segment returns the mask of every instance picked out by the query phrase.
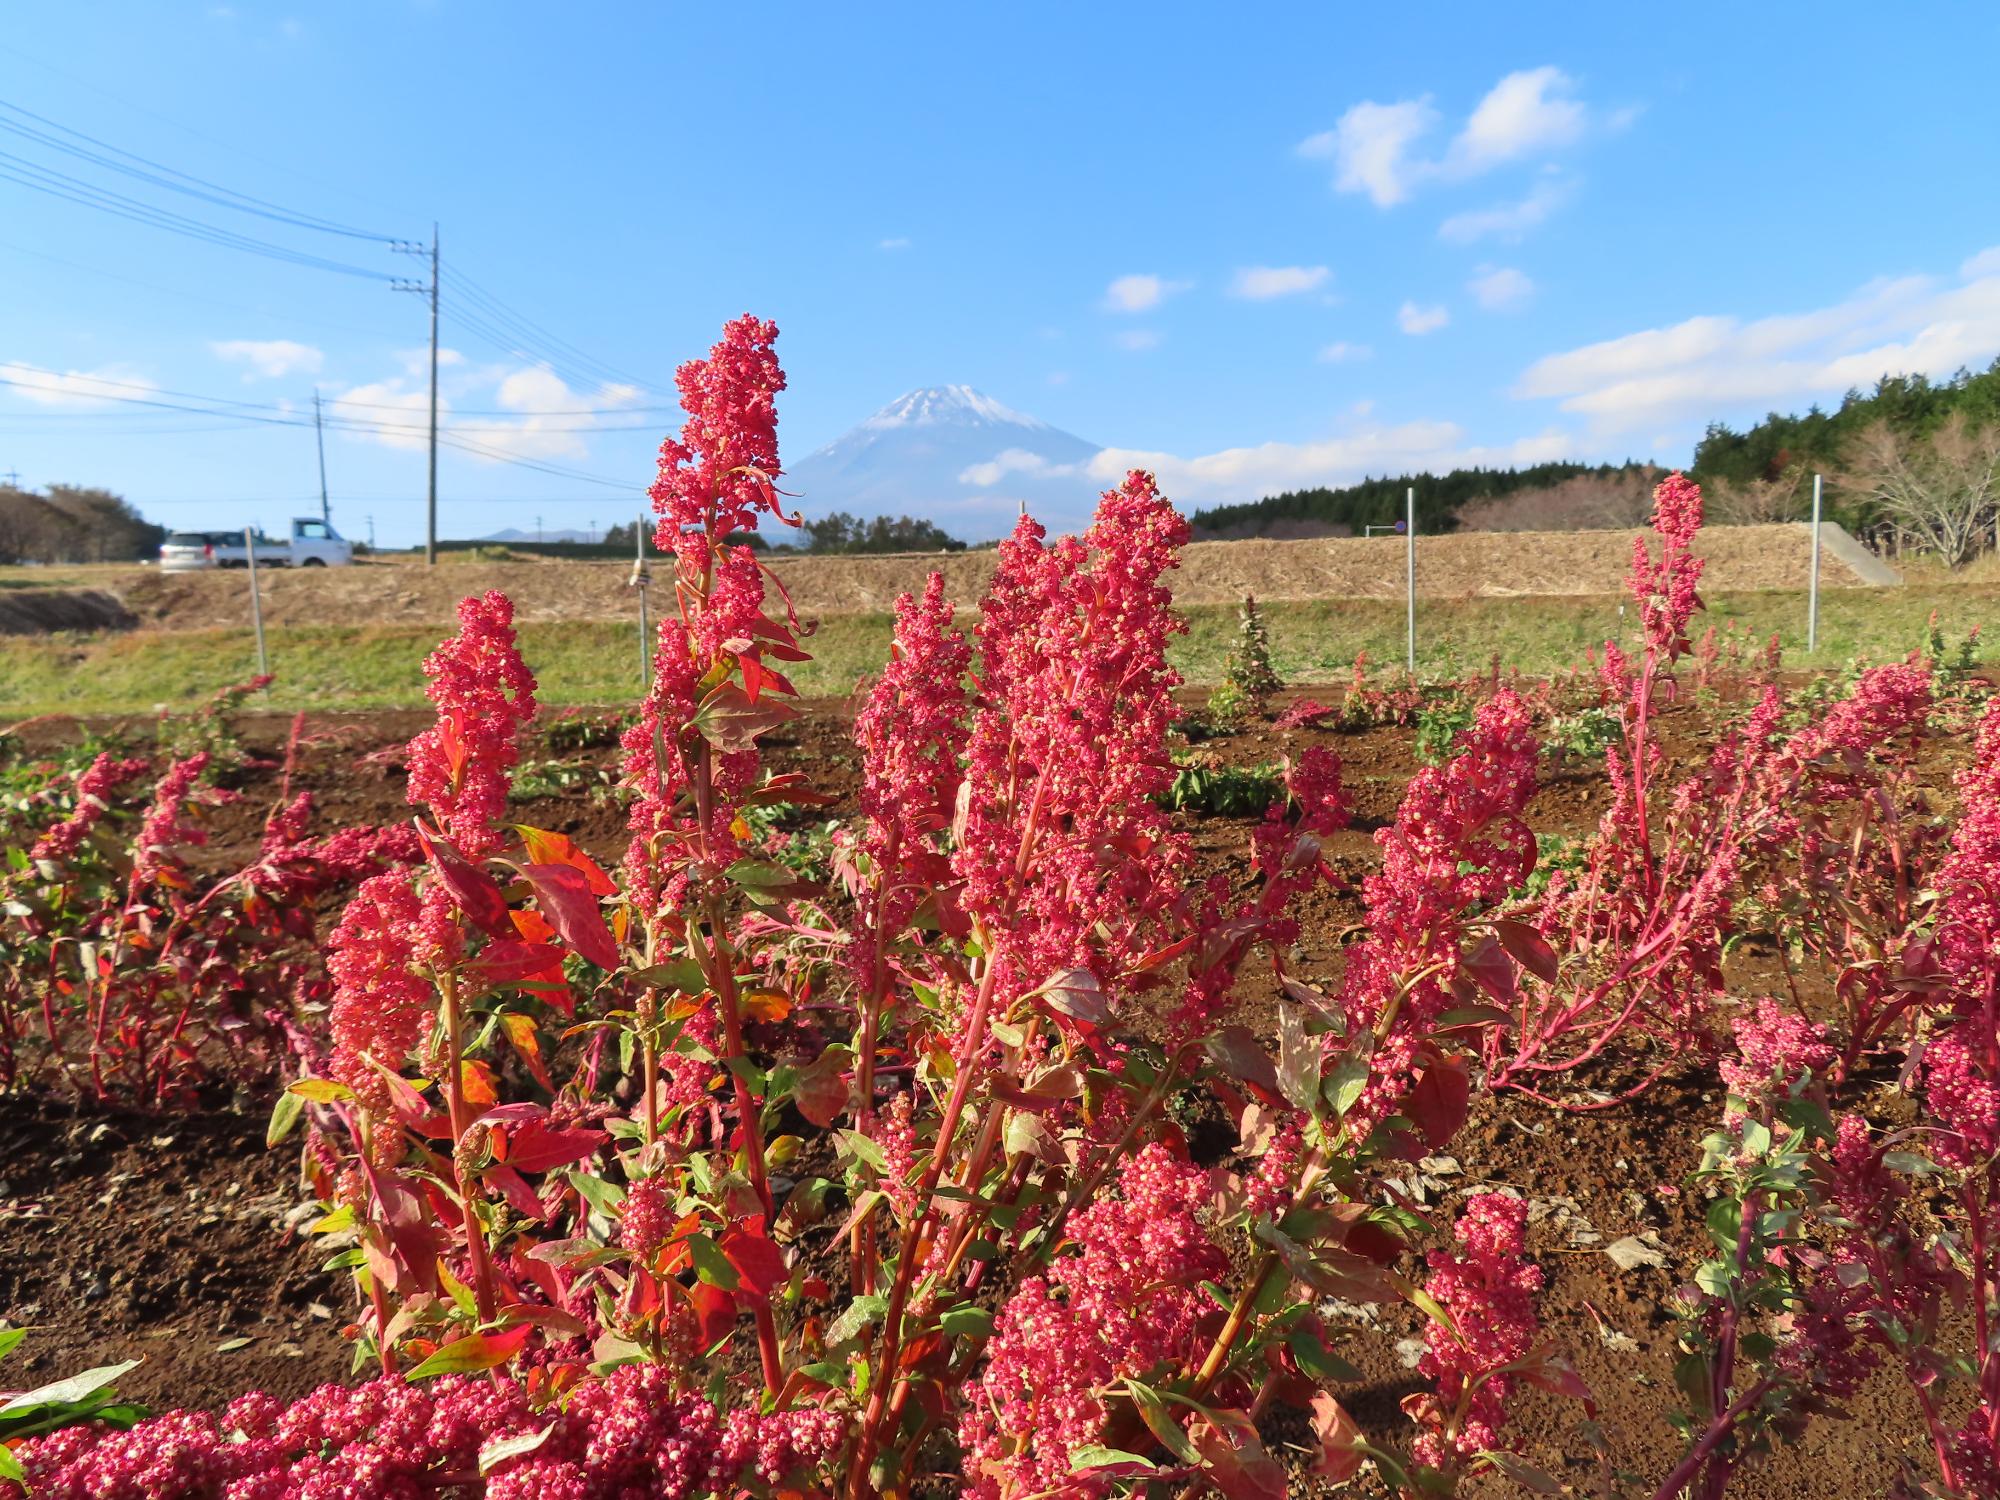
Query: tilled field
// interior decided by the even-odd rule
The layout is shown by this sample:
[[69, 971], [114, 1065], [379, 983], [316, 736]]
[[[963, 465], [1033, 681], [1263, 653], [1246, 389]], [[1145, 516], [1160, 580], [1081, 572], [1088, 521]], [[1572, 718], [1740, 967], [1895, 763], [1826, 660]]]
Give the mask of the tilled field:
[[[22, 1356], [39, 1379], [84, 1366], [144, 1357], [124, 1388], [151, 1403], [218, 1407], [251, 1385], [288, 1397], [347, 1374], [351, 1358], [339, 1332], [354, 1311], [344, 1277], [319, 1270], [326, 1251], [304, 1241], [294, 1152], [263, 1150], [264, 1104], [219, 1099], [203, 1114], [86, 1116], [20, 1098], [0, 1102], [0, 1316], [45, 1331]], [[1480, 1096], [1450, 1154], [1428, 1158], [1407, 1173], [1403, 1189], [1420, 1202], [1449, 1205], [1479, 1186], [1511, 1186], [1530, 1200], [1530, 1250], [1549, 1278], [1540, 1302], [1547, 1325], [1592, 1388], [1610, 1462], [1656, 1483], [1680, 1450], [1662, 1415], [1673, 1403], [1671, 1294], [1709, 1247], [1700, 1204], [1680, 1188], [1722, 1107], [1709, 1067], [1666, 1080], [1629, 1107], [1597, 1114], [1559, 1114], [1510, 1096]], [[1361, 914], [1357, 883], [1377, 864], [1372, 832], [1389, 821], [1416, 763], [1409, 729], [1350, 732], [1259, 728], [1201, 745], [1226, 765], [1253, 766], [1319, 743], [1340, 754], [1356, 816], [1329, 849], [1349, 888], [1321, 893], [1308, 911], [1296, 972], [1316, 982], [1338, 981], [1342, 941]], [[1888, 1491], [1902, 1455], [1921, 1456], [1922, 1432], [1907, 1387], [1885, 1373], [1860, 1392], [1849, 1421], [1822, 1421], [1730, 1493], [1779, 1500]], [[311, 721], [292, 788], [312, 790], [327, 826], [393, 821], [408, 814], [394, 751], [427, 715], [333, 715]], [[621, 852], [622, 814], [609, 793], [613, 748], [527, 756], [536, 796], [512, 810], [522, 822], [567, 833], [603, 859]], [[1367, 1376], [1350, 1405], [1366, 1428], [1392, 1438], [1404, 1429], [1397, 1401], [1414, 1389], [1415, 1322], [1374, 1325], [1374, 1312], [1351, 1309], [1358, 1337], [1339, 1351]], [[231, 868], [252, 852], [278, 790], [275, 767], [290, 721], [272, 717], [245, 721], [244, 743], [268, 764], [236, 774], [243, 799], [214, 816], [202, 863]], [[817, 818], [853, 814], [858, 774], [842, 707], [824, 702], [765, 745], [774, 771], [805, 769], [838, 800]], [[1579, 837], [1593, 830], [1607, 793], [1598, 763], [1550, 760], [1527, 818], [1539, 836]], [[1594, 1470], [1572, 1404], [1533, 1394], [1516, 1405], [1529, 1456], [1585, 1489]], [[1207, 865], [1240, 861], [1252, 819], [1180, 818]], [[1753, 938], [1733, 950], [1729, 979], [1737, 996], [1769, 993], [1781, 983], [1776, 954]], [[1667, 713], [1667, 754], [1682, 768], [1707, 754], [1715, 726], [1685, 705]], [[1904, 1109], [1892, 1079], [1864, 1075], [1841, 1102], [1890, 1121]], [[1271, 996], [1254, 997], [1247, 1022], [1263, 1036], [1274, 1032]], [[30, 741], [74, 734], [76, 725], [52, 720], [23, 731]], [[1938, 763], [1927, 778], [1946, 785], [1951, 765]], [[1302, 1439], [1275, 1421], [1268, 1439]]]

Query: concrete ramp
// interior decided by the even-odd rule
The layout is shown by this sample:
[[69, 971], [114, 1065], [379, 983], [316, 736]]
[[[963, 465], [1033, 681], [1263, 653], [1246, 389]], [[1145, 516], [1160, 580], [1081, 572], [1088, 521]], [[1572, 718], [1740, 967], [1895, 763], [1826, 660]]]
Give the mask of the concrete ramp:
[[[1902, 578], [1896, 570], [1849, 533], [1838, 523], [1823, 521], [1819, 532], [1823, 554], [1843, 564], [1856, 575], [1864, 586], [1891, 586], [1901, 584]], [[1809, 536], [1811, 529], [1810, 522], [1798, 522], [1797, 527]]]

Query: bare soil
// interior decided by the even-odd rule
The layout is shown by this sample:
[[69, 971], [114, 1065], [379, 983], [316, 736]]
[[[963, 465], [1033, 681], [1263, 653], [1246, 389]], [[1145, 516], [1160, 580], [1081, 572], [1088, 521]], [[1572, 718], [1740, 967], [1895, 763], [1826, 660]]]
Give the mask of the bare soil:
[[[347, 1374], [349, 1359], [338, 1330], [350, 1315], [351, 1290], [318, 1268], [322, 1253], [298, 1236], [292, 1152], [265, 1153], [261, 1109], [196, 1116], [77, 1118], [34, 1100], [0, 1100], [0, 1315], [46, 1330], [29, 1344], [36, 1376], [143, 1355], [148, 1362], [124, 1384], [151, 1402], [216, 1407], [254, 1384], [288, 1395]], [[1591, 1385], [1612, 1464], [1657, 1485], [1679, 1450], [1663, 1415], [1674, 1406], [1671, 1295], [1708, 1251], [1701, 1204], [1679, 1189], [1721, 1113], [1721, 1092], [1698, 1063], [1622, 1110], [1564, 1116], [1509, 1097], [1480, 1096], [1451, 1156], [1410, 1171], [1412, 1190], [1449, 1208], [1466, 1192], [1505, 1184], [1532, 1200], [1531, 1250], [1549, 1280], [1540, 1304], [1549, 1329]], [[1350, 889], [1321, 893], [1309, 910], [1301, 942], [1305, 977], [1337, 982], [1342, 935], [1362, 915], [1357, 883], [1377, 862], [1373, 833], [1388, 822], [1416, 765], [1410, 730], [1276, 732], [1265, 726], [1202, 745], [1230, 764], [1255, 765], [1321, 742], [1342, 756], [1356, 818], [1328, 851]], [[1882, 1374], [1852, 1404], [1853, 1421], [1822, 1420], [1730, 1492], [1744, 1500], [1818, 1500], [1832, 1493], [1884, 1494], [1905, 1456], [1922, 1462], [1921, 1428], [1901, 1378]], [[294, 785], [312, 788], [329, 825], [405, 817], [401, 771], [387, 754], [426, 721], [416, 713], [316, 716]], [[1391, 1309], [1339, 1351], [1367, 1376], [1349, 1404], [1367, 1428], [1394, 1443], [1407, 1432], [1397, 1402], [1418, 1385], [1407, 1361], [1414, 1322]], [[843, 706], [819, 702], [771, 750], [774, 770], [804, 769], [839, 800], [824, 816], [851, 815], [859, 780]], [[1594, 1470], [1575, 1405], [1531, 1392], [1517, 1407], [1528, 1457], [1587, 1490]], [[1528, 814], [1537, 833], [1579, 836], [1593, 829], [1606, 801], [1601, 769], [1577, 763], [1551, 769]], [[519, 807], [522, 821], [568, 832], [601, 856], [620, 852], [622, 818], [614, 805], [576, 790]], [[219, 812], [205, 859], [221, 868], [250, 853], [277, 788], [274, 769], [253, 767], [239, 776], [244, 801]], [[1689, 767], [1713, 742], [1713, 725], [1691, 704], [1666, 712], [1664, 745], [1676, 766]], [[1206, 864], [1239, 861], [1251, 819], [1182, 819]], [[1730, 977], [1736, 994], [1763, 994], [1780, 982], [1769, 944], [1740, 943]], [[1652, 1236], [1666, 1263], [1620, 1271], [1603, 1248], [1628, 1235]], [[1900, 1107], [1892, 1082], [1862, 1079], [1843, 1103], [1888, 1118]], [[240, 722], [247, 746], [275, 759], [290, 720], [270, 715]], [[1274, 1413], [1266, 1436], [1303, 1467], [1304, 1426], [1296, 1417]], [[608, 770], [616, 751], [604, 747], [563, 757], [580, 768]], [[1245, 1020], [1270, 1032], [1271, 997], [1252, 995]], [[74, 725], [54, 720], [28, 728], [29, 737], [73, 734]], [[1293, 1494], [1318, 1492], [1302, 1478]]]

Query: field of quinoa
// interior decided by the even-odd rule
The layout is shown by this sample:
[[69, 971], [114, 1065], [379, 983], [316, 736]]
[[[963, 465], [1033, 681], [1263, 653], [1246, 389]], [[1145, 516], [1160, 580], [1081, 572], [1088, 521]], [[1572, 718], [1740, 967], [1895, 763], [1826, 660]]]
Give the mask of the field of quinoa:
[[1053, 540], [1024, 518], [981, 598], [905, 595], [889, 666], [843, 701], [793, 691], [813, 630], [736, 535], [786, 525], [774, 327], [745, 317], [677, 377], [688, 421], [663, 447], [654, 500], [675, 586], [642, 702], [545, 712], [505, 594], [472, 596], [424, 667], [433, 713], [266, 714], [254, 683], [156, 721], [28, 720], [0, 736], [0, 1495], [207, 1500], [600, 1497], [1596, 1496], [1611, 1499], [2000, 1496], [2000, 709], [1966, 654], [1934, 639], [1904, 658], [1810, 676], [1722, 651], [1702, 622], [1699, 489], [1672, 475], [1630, 569], [1641, 647], [1604, 646], [1555, 676], [1416, 680], [1366, 671], [1331, 689], [1281, 683], [1250, 603], [1221, 687], [1190, 692], [1166, 664], [1184, 519], [1141, 471], [1105, 495], [1084, 535]]

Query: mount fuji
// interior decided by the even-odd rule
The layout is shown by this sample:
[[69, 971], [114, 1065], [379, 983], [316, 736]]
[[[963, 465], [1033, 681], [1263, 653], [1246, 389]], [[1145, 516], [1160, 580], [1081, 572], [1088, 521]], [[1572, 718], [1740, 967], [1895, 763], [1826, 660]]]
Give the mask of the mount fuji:
[[1085, 525], [1103, 484], [1089, 470], [1101, 447], [1016, 411], [965, 385], [946, 385], [909, 392], [788, 470], [780, 484], [810, 516], [845, 510], [863, 517], [904, 514], [929, 520], [967, 541], [987, 540], [1011, 530], [1022, 504], [1053, 533]]

